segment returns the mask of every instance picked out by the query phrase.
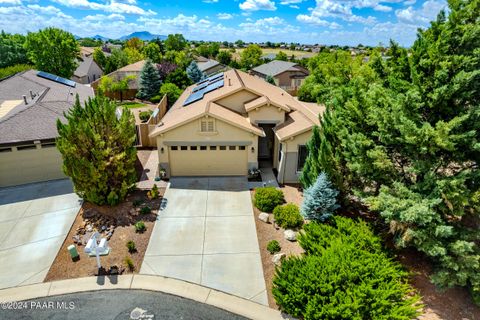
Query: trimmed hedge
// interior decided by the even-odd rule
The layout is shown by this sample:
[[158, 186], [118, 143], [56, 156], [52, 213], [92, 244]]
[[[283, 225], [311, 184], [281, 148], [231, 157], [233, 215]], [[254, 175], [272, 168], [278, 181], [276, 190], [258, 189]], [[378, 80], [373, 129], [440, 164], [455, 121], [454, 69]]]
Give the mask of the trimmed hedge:
[[284, 205], [275, 207], [273, 211], [274, 218], [276, 223], [280, 226], [285, 229], [296, 228], [302, 226], [304, 220], [297, 205], [291, 203]]
[[392, 261], [383, 251], [378, 237], [374, 235], [365, 223], [353, 221], [343, 217], [335, 217], [333, 225], [321, 225], [313, 222], [305, 226], [303, 235], [299, 237], [300, 245], [307, 251], [303, 257], [288, 257], [277, 270], [273, 282], [273, 294], [277, 303], [282, 310], [295, 317], [310, 319], [414, 319], [419, 313], [419, 298], [407, 282], [407, 274], [398, 263]]
[[258, 209], [264, 212], [273, 212], [274, 208], [284, 203], [285, 202], [284, 197], [282, 192], [274, 187], [264, 187], [255, 189], [254, 204]]

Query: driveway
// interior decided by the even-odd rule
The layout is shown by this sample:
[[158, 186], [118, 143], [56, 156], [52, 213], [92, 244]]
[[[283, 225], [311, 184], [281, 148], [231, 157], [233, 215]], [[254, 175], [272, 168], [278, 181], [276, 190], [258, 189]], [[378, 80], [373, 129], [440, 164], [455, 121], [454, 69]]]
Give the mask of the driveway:
[[140, 273], [160, 275], [181, 279], [226, 292], [263, 304], [268, 305], [265, 285], [250, 195], [247, 179], [242, 177], [203, 177], [199, 178], [173, 178], [165, 194], [167, 206], [160, 214], [153, 230]]
[[73, 193], [72, 185], [69, 180], [56, 180], [54, 181], [25, 185], [16, 187], [0, 188], [0, 288], [36, 283], [43, 281], [63, 242], [72, 225], [79, 210], [81, 203], [77, 195]]

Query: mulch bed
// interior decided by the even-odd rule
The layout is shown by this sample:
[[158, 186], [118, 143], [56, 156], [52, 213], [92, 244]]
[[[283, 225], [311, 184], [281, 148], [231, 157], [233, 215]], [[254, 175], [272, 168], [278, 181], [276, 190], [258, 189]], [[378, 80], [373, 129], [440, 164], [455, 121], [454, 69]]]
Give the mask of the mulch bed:
[[[115, 207], [105, 206], [98, 206], [84, 202], [69, 232], [46, 277], [44, 282], [98, 275], [98, 271], [95, 256], [91, 257], [84, 252], [84, 245], [94, 231], [99, 231], [103, 237], [109, 238], [108, 245], [111, 249], [108, 255], [100, 257], [102, 266], [107, 270], [112, 266], [117, 266], [121, 273], [138, 273], [156, 220], [157, 212], [161, 201], [161, 197], [165, 190], [159, 188], [160, 198], [149, 200], [146, 191], [135, 191], [130, 194], [125, 201]], [[80, 257], [74, 262], [67, 249], [70, 244], [75, 244]], [[146, 230], [142, 233], [136, 233], [134, 224], [139, 221], [145, 222]], [[135, 268], [133, 272], [127, 269], [124, 261], [126, 257], [130, 257], [133, 261]], [[136, 252], [130, 253], [125, 244], [132, 239], [136, 245]], [[145, 206], [152, 208], [151, 213], [141, 214], [138, 209]], [[135, 200], [143, 202], [135, 209], [133, 204]]]

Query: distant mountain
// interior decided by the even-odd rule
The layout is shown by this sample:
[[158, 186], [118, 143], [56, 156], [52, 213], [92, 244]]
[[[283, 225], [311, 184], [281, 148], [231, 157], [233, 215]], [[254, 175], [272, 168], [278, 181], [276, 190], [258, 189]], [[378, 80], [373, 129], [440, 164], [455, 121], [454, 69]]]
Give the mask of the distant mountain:
[[92, 39], [100, 40], [104, 42], [110, 39], [106, 37], [103, 37], [103, 36], [96, 34], [98, 35], [93, 36]]
[[159, 38], [160, 40], [164, 40], [168, 37], [164, 35], [159, 35], [149, 33], [151, 32], [145, 31], [141, 31], [139, 32], [134, 32], [128, 35], [120, 37], [119, 40], [125, 41], [130, 39], [136, 37], [144, 41], [150, 41], [154, 39]]

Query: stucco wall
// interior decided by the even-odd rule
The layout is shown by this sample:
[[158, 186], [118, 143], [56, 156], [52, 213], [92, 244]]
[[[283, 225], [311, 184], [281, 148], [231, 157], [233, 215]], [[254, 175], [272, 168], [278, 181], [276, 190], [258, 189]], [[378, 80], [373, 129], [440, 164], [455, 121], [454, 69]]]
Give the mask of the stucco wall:
[[265, 105], [265, 106], [260, 107], [249, 112], [248, 114], [251, 123], [257, 124], [268, 123], [274, 123], [279, 124], [284, 122], [285, 118], [285, 111], [273, 106], [269, 106]]
[[298, 183], [301, 172], [297, 171], [298, 157], [298, 151], [299, 145], [306, 145], [309, 140], [311, 136], [311, 131], [309, 131], [292, 138], [294, 139], [289, 139], [283, 142], [282, 150], [284, 158], [283, 160], [284, 162], [282, 170], [283, 177], [283, 181], [278, 181], [281, 183]]
[[18, 150], [14, 147], [11, 152], [0, 152], [0, 187], [52, 180], [66, 178], [62, 171], [62, 158], [60, 153], [54, 146], [48, 147], [42, 147], [37, 144], [36, 149]]
[[243, 90], [228, 96], [215, 102], [224, 107], [232, 110], [241, 114], [245, 114], [246, 112], [245, 111], [244, 104], [257, 98], [258, 98], [258, 96], [246, 90]]
[[[215, 127], [216, 131], [213, 133], [200, 133], [200, 119], [196, 119], [189, 123], [167, 132], [162, 135], [157, 136], [157, 144], [159, 155], [159, 162], [161, 167], [167, 169], [167, 175], [169, 175], [170, 162], [169, 149], [169, 145], [228, 145], [236, 144], [246, 145], [248, 168], [258, 167], [257, 158], [257, 154], [258, 136], [231, 125], [221, 120], [215, 119]], [[223, 161], [217, 157], [216, 159], [190, 159], [193, 161]]]

